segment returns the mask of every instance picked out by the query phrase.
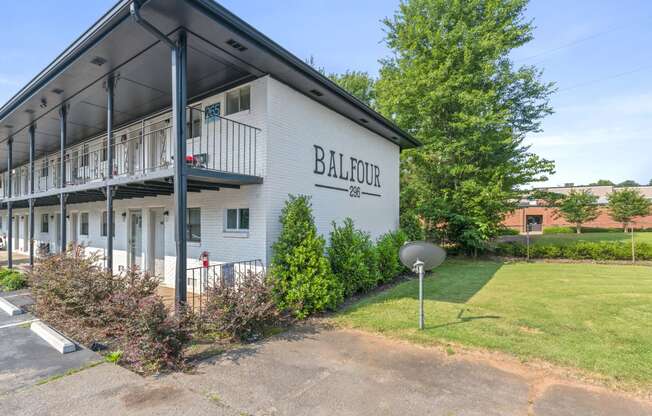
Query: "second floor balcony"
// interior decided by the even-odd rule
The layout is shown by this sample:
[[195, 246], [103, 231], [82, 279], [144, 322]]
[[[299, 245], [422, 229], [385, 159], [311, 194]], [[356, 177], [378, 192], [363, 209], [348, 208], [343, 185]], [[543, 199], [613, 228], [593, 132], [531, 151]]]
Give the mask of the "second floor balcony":
[[[107, 140], [106, 133], [66, 148], [64, 159], [65, 173], [65, 187], [71, 190], [81, 187], [102, 187], [109, 179], [125, 183], [171, 176], [175, 164], [173, 133], [170, 113], [163, 113], [140, 121], [114, 131], [112, 148], [113, 152], [113, 164], [109, 169]], [[186, 154], [184, 162], [192, 172], [202, 171], [231, 180], [235, 178], [245, 178], [245, 183], [255, 183], [264, 176], [262, 157], [262, 141], [259, 128], [221, 116], [208, 116], [200, 107], [188, 107], [187, 114]], [[34, 195], [57, 193], [61, 187], [61, 156], [59, 151], [34, 160]], [[30, 165], [28, 163], [0, 174], [0, 195], [4, 200], [30, 197]], [[11, 174], [11, 193], [8, 187]]]

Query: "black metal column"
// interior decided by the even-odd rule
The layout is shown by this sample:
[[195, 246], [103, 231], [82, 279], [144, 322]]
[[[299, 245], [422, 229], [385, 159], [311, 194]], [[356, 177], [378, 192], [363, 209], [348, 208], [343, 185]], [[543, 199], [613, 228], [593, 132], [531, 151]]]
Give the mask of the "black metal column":
[[34, 200], [33, 196], [34, 192], [34, 183], [35, 171], [34, 167], [35, 145], [35, 131], [36, 127], [33, 123], [29, 128], [29, 162], [30, 166], [29, 177], [30, 184], [29, 189], [30, 194], [29, 205], [29, 262], [30, 266], [34, 266], [34, 223], [35, 225], [34, 216]]
[[[7, 203], [8, 216], [7, 243], [7, 248], [8, 268], [13, 268], [13, 211], [12, 202]], [[8, 198], [12, 198], [13, 189], [12, 180], [13, 150], [13, 137], [9, 137], [7, 141], [8, 163], [7, 167], [8, 175], [7, 184], [8, 194]]]
[[186, 34], [183, 30], [179, 32], [176, 46], [172, 51], [172, 111], [174, 131], [175, 150], [174, 177], [175, 220], [176, 252], [175, 300], [178, 306], [187, 302], [187, 283], [186, 279], [187, 267], [187, 226], [186, 222], [187, 214], [187, 169], [185, 161], [186, 151], [186, 118], [187, 96], [187, 43]]
[[[114, 112], [114, 94], [115, 80], [113, 76], [109, 76], [106, 83], [107, 95], [107, 178], [110, 180], [113, 176], [114, 151], [113, 144], [113, 129], [112, 131]], [[113, 232], [112, 234], [114, 220], [113, 209], [113, 191], [111, 185], [107, 185], [106, 190], [107, 224], [106, 265], [107, 270], [113, 272]]]
[[60, 174], [59, 183], [60, 191], [59, 195], [60, 201], [60, 222], [59, 226], [60, 236], [60, 252], [65, 252], [67, 243], [66, 234], [66, 195], [63, 193], [66, 183], [65, 149], [67, 133], [67, 109], [65, 104], [63, 104], [60, 109], [59, 113], [60, 119]]

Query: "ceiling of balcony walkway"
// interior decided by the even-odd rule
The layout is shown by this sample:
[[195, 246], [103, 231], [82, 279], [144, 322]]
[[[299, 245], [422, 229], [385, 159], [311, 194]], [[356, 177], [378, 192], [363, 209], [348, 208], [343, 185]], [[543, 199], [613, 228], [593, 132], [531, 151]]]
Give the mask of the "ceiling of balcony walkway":
[[[7, 138], [14, 137], [14, 167], [28, 160], [28, 125], [36, 121], [36, 156], [55, 151], [59, 148], [59, 109], [62, 103], [68, 104], [68, 144], [79, 142], [106, 131], [107, 96], [104, 86], [108, 76], [112, 74], [119, 76], [115, 91], [115, 126], [124, 125], [143, 116], [171, 107], [171, 49], [133, 20], [128, 9], [133, 0], [122, 0], [0, 109], [0, 172], [7, 169]], [[367, 128], [404, 147], [411, 147], [419, 143], [377, 114], [301, 60], [294, 56], [212, 0], [150, 0], [142, 3], [141, 16], [174, 40], [181, 27], [188, 32], [188, 100], [210, 92], [215, 93], [250, 79], [269, 74]]]

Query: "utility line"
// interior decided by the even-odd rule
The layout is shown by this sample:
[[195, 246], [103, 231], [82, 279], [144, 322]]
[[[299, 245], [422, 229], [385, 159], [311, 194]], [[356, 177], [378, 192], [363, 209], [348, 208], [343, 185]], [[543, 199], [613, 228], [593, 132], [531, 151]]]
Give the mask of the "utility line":
[[[591, 35], [576, 40], [535, 54], [524, 58], [513, 60], [517, 63], [528, 61], [535, 58], [553, 53], [576, 45], [595, 38], [626, 28], [631, 27], [638, 24], [642, 24], [645, 22], [640, 22], [632, 24], [627, 24], [616, 26], [601, 32], [595, 33]], [[650, 18], [649, 16], [644, 19], [647, 20]], [[534, 64], [542, 62], [543, 61], [539, 61]]]
[[557, 90], [557, 93], [572, 90], [604, 81], [619, 78], [625, 76], [642, 71], [646, 69], [652, 68], [652, 65], [645, 65], [631, 70], [611, 75], [579, 83]]

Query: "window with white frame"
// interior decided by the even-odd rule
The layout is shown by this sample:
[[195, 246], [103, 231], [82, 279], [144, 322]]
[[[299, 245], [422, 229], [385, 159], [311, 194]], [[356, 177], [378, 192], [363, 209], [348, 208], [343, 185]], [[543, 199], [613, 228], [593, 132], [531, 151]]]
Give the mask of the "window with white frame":
[[244, 86], [246, 87], [239, 88], [226, 94], [226, 115], [232, 114], [250, 109], [250, 86]]
[[41, 215], [41, 233], [48, 233], [49, 231], [49, 215], [46, 213]]
[[[107, 227], [108, 220], [107, 211], [103, 211], [102, 213], [101, 232], [101, 236], [105, 237], [107, 236], [107, 232], [108, 226]], [[113, 211], [112, 233], [113, 238], [115, 235], [115, 211]]]
[[80, 218], [80, 235], [87, 236], [88, 236], [89, 232], [89, 214], [87, 213], [81, 213]]
[[226, 225], [225, 230], [233, 232], [245, 231], [249, 230], [249, 208], [235, 208], [231, 209], [226, 209]]
[[201, 242], [201, 208], [187, 208], [187, 242]]

